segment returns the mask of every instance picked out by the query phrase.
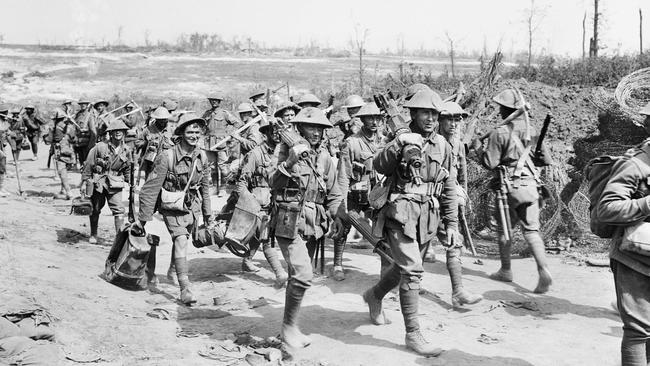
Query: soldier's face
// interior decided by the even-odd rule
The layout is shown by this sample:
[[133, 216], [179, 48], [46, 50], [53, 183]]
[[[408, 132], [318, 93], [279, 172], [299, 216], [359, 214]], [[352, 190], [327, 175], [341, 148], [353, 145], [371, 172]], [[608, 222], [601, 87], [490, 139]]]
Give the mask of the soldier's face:
[[107, 106], [103, 103], [100, 103], [96, 108], [100, 113], [105, 111], [106, 107]]
[[216, 108], [220, 106], [221, 100], [217, 99], [210, 99], [209, 101], [212, 107], [212, 108]]
[[252, 112], [243, 112], [245, 113], [240, 113], [240, 119], [245, 123], [249, 121], [252, 117]]
[[200, 125], [193, 123], [185, 128], [183, 135], [183, 138], [185, 142], [191, 146], [196, 146], [200, 139], [202, 130], [201, 129]]
[[359, 111], [361, 107], [353, 107], [351, 108], [347, 108], [347, 112], [350, 117], [354, 117]]
[[361, 119], [364, 129], [371, 132], [375, 132], [378, 130], [380, 122], [381, 122], [381, 116], [375, 116], [377, 115], [373, 116], [363, 116]]
[[438, 112], [432, 109], [414, 109], [414, 113], [412, 113], [412, 119], [420, 129], [422, 131], [426, 133], [430, 133], [434, 132], [437, 127], [437, 121], [439, 116]]
[[266, 134], [268, 140], [273, 143], [277, 144], [281, 142], [281, 140], [279, 132], [279, 128], [277, 125], [273, 125], [273, 127], [268, 130]]
[[303, 137], [309, 142], [311, 146], [315, 146], [320, 144], [323, 136], [323, 132], [324, 128], [317, 125], [307, 124], [301, 125], [303, 124], [299, 125], [299, 130]]
[[289, 122], [294, 118], [296, 114], [294, 109], [289, 108], [284, 111], [282, 115], [282, 120], [284, 123], [288, 123]]
[[117, 142], [122, 140], [124, 137], [124, 131], [122, 130], [115, 130], [110, 132], [110, 136], [113, 140]]
[[457, 132], [462, 120], [461, 116], [447, 116], [439, 118], [440, 126], [440, 132], [448, 136], [453, 135]]
[[32, 115], [34, 111], [34, 110], [30, 108], [26, 108], [28, 109], [25, 109], [27, 115]]

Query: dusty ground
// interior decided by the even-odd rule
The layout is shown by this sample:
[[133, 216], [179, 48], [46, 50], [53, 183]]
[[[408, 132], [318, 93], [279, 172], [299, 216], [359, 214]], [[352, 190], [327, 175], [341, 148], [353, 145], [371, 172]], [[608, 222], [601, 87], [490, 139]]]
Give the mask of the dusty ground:
[[[199, 300], [196, 306], [190, 308], [177, 304], [178, 288], [168, 283], [161, 284], [161, 293], [125, 291], [99, 278], [110, 245], [112, 221], [107, 208], [101, 218], [103, 243], [92, 245], [87, 244], [87, 218], [69, 215], [69, 202], [54, 200], [50, 196], [58, 190], [58, 182], [52, 180], [52, 172], [45, 169], [45, 154], [36, 162], [29, 161], [31, 154], [27, 151], [20, 162], [24, 195], [0, 199], [0, 293], [28, 296], [60, 319], [55, 324], [61, 348], [70, 355], [101, 356], [100, 365], [212, 365], [220, 363], [200, 357], [197, 352], [236, 333], [248, 332], [261, 338], [278, 335], [285, 292], [272, 288], [272, 275], [260, 252], [255, 259], [265, 268], [258, 274], [244, 274], [239, 271], [240, 260], [225, 252], [192, 249], [190, 256], [190, 277]], [[322, 276], [307, 294], [301, 315], [302, 329], [313, 337], [313, 344], [295, 355], [300, 364], [362, 365], [618, 365], [621, 324], [609, 305], [615, 295], [609, 269], [580, 266], [568, 256], [551, 256], [550, 265], [556, 281], [552, 291], [545, 295], [532, 294], [536, 279], [533, 259], [516, 259], [513, 263], [516, 282], [511, 285], [488, 280], [487, 274], [497, 269], [498, 261], [482, 257], [483, 265], [474, 264], [475, 258], [465, 257], [465, 287], [483, 295], [486, 299], [468, 310], [456, 311], [450, 307], [450, 285], [444, 263], [427, 264], [424, 285], [427, 291], [420, 301], [421, 322], [426, 336], [446, 350], [439, 358], [425, 359], [408, 352], [403, 345], [404, 328], [396, 295], [390, 293], [384, 302], [392, 325], [378, 327], [370, 324], [360, 293], [377, 280], [378, 257], [368, 251], [348, 250], [346, 255], [347, 279], [341, 283]], [[163, 277], [169, 260], [170, 240], [159, 221], [146, 228], [162, 236], [157, 272]], [[172, 316], [170, 320], [155, 319], [145, 315], [155, 308], [167, 309]], [[9, 178], [8, 190], [17, 192], [16, 178]], [[249, 301], [265, 299], [260, 307], [251, 308]], [[72, 182], [78, 182], [79, 174], [72, 174]], [[218, 298], [221, 305], [213, 305], [213, 298]], [[332, 254], [328, 247], [327, 258], [331, 260]]]

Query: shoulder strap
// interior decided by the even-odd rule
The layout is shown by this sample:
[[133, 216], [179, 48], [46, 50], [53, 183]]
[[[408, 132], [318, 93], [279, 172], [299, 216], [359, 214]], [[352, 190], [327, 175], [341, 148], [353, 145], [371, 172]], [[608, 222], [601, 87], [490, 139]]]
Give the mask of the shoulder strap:
[[524, 166], [527, 165], [536, 181], [540, 179], [529, 155], [531, 150], [532, 143], [525, 147], [524, 146], [520, 138], [514, 133], [514, 129], [510, 128], [511, 133], [510, 135], [512, 140], [517, 147], [522, 153], [517, 162], [513, 175], [514, 176], [520, 177], [523, 171]]

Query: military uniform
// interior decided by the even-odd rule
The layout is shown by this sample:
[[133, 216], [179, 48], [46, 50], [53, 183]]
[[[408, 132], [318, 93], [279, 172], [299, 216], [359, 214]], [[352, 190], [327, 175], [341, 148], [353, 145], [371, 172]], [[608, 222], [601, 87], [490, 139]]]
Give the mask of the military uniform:
[[[378, 181], [378, 176], [373, 167], [373, 158], [375, 154], [382, 145], [381, 136], [376, 132], [370, 132], [363, 129], [343, 141], [338, 163], [338, 172], [337, 183], [346, 197], [347, 210], [357, 212], [367, 220], [371, 217], [371, 211], [368, 196], [370, 191]], [[344, 249], [351, 226], [345, 222], [343, 228], [334, 241], [334, 254], [333, 275], [336, 280], [344, 280], [342, 261]], [[375, 116], [380, 117], [381, 113], [374, 103], [362, 107], [359, 114], [371, 118]]]
[[[82, 108], [75, 114], [75, 121], [78, 126], [76, 126], [76, 134], [75, 151], [80, 162], [83, 164], [86, 160], [89, 151], [94, 147], [97, 140], [97, 131], [95, 121], [96, 116], [94, 112], [86, 108]], [[85, 102], [81, 102], [82, 105]]]
[[54, 159], [57, 173], [61, 181], [61, 190], [59, 195], [55, 195], [55, 198], [66, 199], [70, 199], [70, 188], [67, 173], [68, 169], [71, 168], [75, 161], [74, 151], [73, 147], [75, 139], [75, 129], [62, 111], [56, 111], [54, 114], [54, 126], [45, 138], [45, 143], [50, 145], [50, 154]]
[[237, 191], [247, 190], [256, 198], [261, 207], [261, 211], [258, 215], [260, 219], [254, 234], [249, 244], [251, 251], [249, 259], [253, 257], [261, 243], [264, 255], [276, 276], [276, 287], [282, 287], [287, 280], [287, 275], [279, 260], [275, 248], [271, 247], [271, 233], [268, 228], [272, 213], [274, 208], [269, 181], [271, 177], [277, 168], [277, 156], [274, 154], [276, 146], [272, 143], [265, 142], [251, 150], [244, 158]]
[[[441, 135], [435, 133], [433, 129], [429, 132], [424, 131], [417, 122], [413, 121], [410, 125], [411, 133], [402, 134], [388, 144], [375, 155], [373, 165], [377, 172], [386, 176], [389, 192], [373, 226], [373, 233], [387, 241], [394, 264], [384, 270], [378, 283], [363, 294], [369, 306], [371, 320], [376, 324], [385, 324], [381, 303], [384, 296], [395, 287], [399, 286], [400, 304], [406, 330], [405, 342], [408, 348], [425, 355], [436, 355], [443, 351], [434, 347], [424, 339], [420, 331], [418, 316], [418, 307], [420, 284], [423, 272], [422, 254], [436, 234], [441, 220], [451, 238], [456, 236], [452, 232], [456, 232], [458, 211], [456, 193], [456, 181], [449, 175], [452, 168], [451, 147]], [[433, 104], [433, 96], [425, 91], [417, 94], [405, 106], [411, 109], [411, 115], [421, 109], [433, 115], [440, 108]], [[417, 139], [420, 147], [412, 149], [413, 143], [407, 142], [406, 138]], [[415, 157], [420, 164], [417, 168]]]
[[[298, 330], [297, 317], [301, 302], [307, 289], [311, 286], [313, 277], [311, 261], [320, 240], [323, 239], [329, 228], [329, 217], [334, 217], [342, 201], [342, 195], [336, 184], [336, 167], [327, 150], [315, 144], [310, 147], [297, 145], [290, 150], [286, 144], [281, 144], [278, 157], [278, 168], [273, 174], [270, 182], [273, 196], [277, 205], [274, 227], [277, 240], [289, 269], [290, 277], [287, 286], [282, 335], [285, 341], [291, 346], [305, 347], [310, 341]], [[309, 107], [301, 110], [291, 122], [295, 124], [306, 124], [320, 128], [327, 128], [332, 126], [320, 109]], [[299, 159], [294, 154], [302, 147], [307, 156]]]
[[[229, 126], [241, 125], [237, 119], [232, 114], [222, 107], [218, 107], [209, 109], [205, 111], [202, 118], [206, 120], [207, 128], [205, 139], [207, 148], [214, 146], [217, 142], [227, 136], [227, 130], [232, 130]], [[227, 164], [228, 158], [232, 148], [232, 141], [229, 141], [225, 146], [221, 146], [217, 152], [217, 160], [216, 165], [212, 172], [212, 181], [214, 185], [222, 183], [218, 182], [219, 176], [217, 169], [220, 169], [220, 175], [222, 179], [228, 175]]]
[[[119, 118], [124, 121], [128, 128], [124, 141], [129, 147], [133, 149], [135, 148], [135, 144], [137, 140], [139, 135], [139, 131], [143, 128], [143, 122], [140, 118], [137, 113], [135, 113], [130, 115]], [[127, 112], [131, 112], [128, 109]]]
[[[538, 188], [540, 184], [538, 172], [530, 156], [530, 152], [536, 145], [538, 137], [533, 127], [528, 125], [522, 116], [507, 125], [499, 127], [490, 132], [484, 150], [479, 153], [482, 165], [496, 173], [492, 185], [499, 187], [499, 169], [503, 169], [508, 185], [507, 199], [509, 206], [509, 213], [512, 225], [521, 224], [525, 240], [529, 245], [536, 260], [540, 277], [535, 293], [545, 293], [553, 282], [546, 263], [544, 242], [539, 233], [540, 226], [539, 217], [540, 208]], [[500, 233], [499, 245], [501, 261], [501, 270], [491, 275], [492, 279], [508, 282], [512, 281], [512, 276], [510, 260], [510, 244], [505, 241], [502, 232], [503, 228], [499, 227]], [[513, 90], [507, 89], [494, 98], [495, 102], [504, 108], [509, 108], [508, 113], [514, 112], [518, 98]], [[545, 152], [544, 157], [550, 156]]]
[[6, 174], [6, 155], [4, 149], [7, 143], [6, 141], [6, 137], [9, 126], [9, 124], [6, 120], [5, 117], [8, 110], [5, 108], [0, 107], [0, 197], [5, 197], [9, 195], [4, 189], [4, 185]]
[[[157, 210], [161, 214], [174, 243], [172, 258], [181, 290], [181, 301], [188, 304], [196, 301], [191, 293], [188, 272], [188, 264], [186, 256], [187, 241], [190, 235], [195, 236], [198, 216], [202, 214], [204, 223], [210, 223], [212, 211], [209, 190], [209, 162], [199, 146], [195, 146], [191, 152], [186, 153], [182, 150], [182, 141], [171, 148], [160, 152], [155, 158], [153, 168], [140, 191], [140, 201], [138, 218], [140, 223], [152, 220], [153, 213]], [[182, 207], [174, 209], [169, 207], [163, 202], [161, 193], [162, 189], [171, 192], [180, 192], [185, 191]], [[192, 113], [182, 115], [179, 124], [173, 133], [180, 137], [188, 126], [198, 123], [204, 126], [206, 122]], [[154, 279], [155, 253], [148, 264], [149, 283]]]
[[[623, 335], [621, 347], [622, 365], [647, 365], [650, 337], [650, 306], [647, 300], [650, 296], [650, 290], [647, 285], [650, 280], [650, 258], [646, 255], [621, 248], [624, 230], [616, 229], [610, 245], [610, 265], [614, 278], [618, 309], [623, 325]], [[624, 227], [648, 220], [650, 216], [650, 164], [650, 140], [646, 140], [636, 148], [628, 150], [624, 159], [613, 166], [610, 177], [601, 195], [600, 202], [597, 206], [597, 215], [602, 223]], [[646, 117], [643, 128], [650, 130], [650, 103], [639, 112]]]
[[17, 112], [13, 112], [12, 115], [13, 115], [9, 120], [10, 125], [8, 133], [8, 142], [11, 148], [13, 155], [14, 161], [18, 161], [20, 154], [22, 148], [23, 140], [26, 136], [27, 129], [22, 118], [19, 118]]
[[165, 150], [169, 149], [174, 145], [171, 139], [171, 132], [166, 128], [162, 128], [156, 123], [151, 123], [146, 127], [144, 128], [141, 137], [136, 143], [136, 148], [141, 149], [140, 166], [140, 170], [145, 171], [145, 180], [146, 180], [153, 168], [155, 159], [158, 156]]
[[[86, 195], [90, 197], [92, 208], [90, 216], [90, 236], [96, 239], [97, 233], [99, 216], [106, 201], [113, 215], [116, 233], [120, 230], [124, 222], [125, 209], [122, 200], [122, 192], [130, 180], [130, 170], [132, 162], [132, 149], [122, 141], [116, 147], [110, 141], [100, 142], [89, 151], [82, 173], [82, 182], [86, 182]], [[126, 125], [120, 121], [112, 121], [108, 128], [109, 132], [115, 130], [127, 130]]]
[[[33, 155], [33, 160], [36, 160], [38, 155], [38, 145], [40, 141], [41, 135], [41, 127], [46, 124], [38, 113], [33, 106], [30, 105], [25, 108], [26, 112], [22, 114], [21, 118], [22, 118], [24, 126], [26, 127], [26, 136], [30, 142], [31, 148]], [[31, 113], [27, 113], [27, 111], [31, 111]]]

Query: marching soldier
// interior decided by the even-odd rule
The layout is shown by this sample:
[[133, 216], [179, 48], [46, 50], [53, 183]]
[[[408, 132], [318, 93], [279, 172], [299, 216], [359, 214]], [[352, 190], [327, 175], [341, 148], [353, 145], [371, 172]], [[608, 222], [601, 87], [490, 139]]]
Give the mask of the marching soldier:
[[[401, 133], [374, 156], [373, 164], [378, 173], [383, 174], [391, 181], [389, 195], [375, 204], [382, 204], [373, 227], [375, 235], [384, 237], [389, 245], [394, 264], [382, 272], [379, 282], [362, 295], [368, 304], [371, 321], [376, 325], [388, 323], [382, 310], [382, 299], [389, 291], [398, 286], [401, 309], [406, 330], [405, 342], [407, 347], [420, 355], [437, 356], [443, 351], [427, 341], [421, 333], [418, 318], [418, 308], [420, 284], [423, 272], [422, 255], [427, 245], [435, 236], [441, 219], [445, 227], [448, 241], [452, 244], [458, 241], [456, 187], [454, 179], [450, 178], [449, 173], [452, 168], [451, 148], [442, 136], [436, 133], [439, 99], [436, 94], [424, 91], [417, 93], [405, 106], [410, 110], [410, 133]], [[341, 223], [337, 217], [337, 227]]]
[[[519, 117], [507, 125], [499, 127], [490, 132], [485, 149], [479, 152], [482, 165], [498, 174], [503, 174], [509, 189], [507, 196], [510, 212], [504, 213], [510, 216], [512, 225], [521, 224], [524, 237], [530, 248], [536, 261], [539, 277], [534, 293], [547, 293], [552, 283], [552, 278], [547, 265], [545, 254], [545, 246], [539, 232], [540, 227], [539, 216], [539, 173], [530, 156], [530, 149], [534, 148], [538, 136], [534, 134], [534, 128], [526, 123], [524, 117]], [[495, 280], [509, 282], [513, 280], [511, 268], [511, 250], [510, 243], [506, 241], [502, 231], [506, 228], [500, 227], [499, 240], [499, 248], [501, 263], [501, 268], [489, 276]], [[493, 100], [499, 107], [500, 114], [503, 120], [516, 111], [518, 104], [522, 103], [515, 90], [507, 89], [494, 96]], [[549, 160], [544, 164], [551, 164]], [[545, 154], [546, 159], [550, 156]]]
[[164, 150], [171, 148], [173, 145], [170, 134], [167, 128], [169, 120], [172, 116], [165, 107], [157, 107], [150, 115], [150, 120], [149, 125], [144, 128], [141, 137], [136, 143], [136, 148], [140, 149], [141, 153], [139, 165], [139, 169], [145, 173], [145, 180], [147, 180], [149, 175], [153, 168], [153, 164], [157, 156]]
[[8, 118], [10, 125], [8, 133], [8, 141], [12, 151], [13, 156], [12, 165], [19, 160], [19, 157], [27, 130], [25, 126], [22, 118], [19, 118], [20, 114], [20, 109], [15, 108], [10, 111], [12, 116], [8, 116]]
[[[621, 360], [623, 366], [647, 365], [650, 351], [650, 306], [648, 302], [650, 291], [648, 285], [650, 277], [650, 266], [646, 248], [635, 251], [625, 247], [622, 243], [630, 243], [623, 239], [630, 226], [640, 223], [640, 227], [647, 225], [650, 187], [648, 179], [650, 172], [648, 165], [650, 149], [650, 140], [645, 140], [641, 145], [627, 151], [624, 158], [614, 164], [608, 180], [602, 192], [597, 208], [597, 216], [603, 224], [618, 226], [612, 237], [609, 254], [611, 270], [613, 274], [617, 299], [617, 308], [623, 324], [623, 334], [621, 346]], [[650, 102], [638, 112], [644, 117], [643, 126], [647, 134], [650, 134]], [[630, 231], [638, 233], [642, 230]]]
[[107, 108], [109, 105], [108, 101], [101, 99], [95, 102], [93, 106], [95, 110], [95, 123], [97, 134], [97, 142], [104, 141], [106, 140], [106, 130], [110, 121], [114, 118], [113, 114], [108, 112]]
[[[209, 193], [209, 162], [199, 145], [205, 125], [205, 121], [193, 113], [182, 114], [178, 125], [174, 131], [174, 135], [179, 137], [179, 142], [173, 147], [162, 152], [156, 156], [152, 173], [140, 190], [140, 206], [138, 220], [134, 225], [135, 231], [142, 231], [146, 222], [151, 220], [156, 207], [161, 214], [173, 241], [173, 260], [181, 292], [180, 298], [183, 303], [188, 305], [197, 302], [191, 291], [188, 273], [187, 248], [189, 236], [195, 235], [199, 216], [203, 215], [203, 222], [211, 225], [211, 205]], [[148, 281], [150, 286], [155, 286], [156, 280], [152, 267], [148, 269]], [[155, 267], [155, 262], [147, 265]]]
[[296, 103], [300, 108], [313, 107], [319, 107], [322, 103], [314, 94], [308, 93], [301, 95], [301, 96]]
[[298, 105], [290, 101], [289, 101], [280, 105], [278, 109], [274, 114], [274, 116], [282, 121], [285, 125], [295, 118], [296, 114], [300, 111], [301, 107]]
[[[238, 155], [243, 157], [255, 147], [260, 145], [263, 141], [263, 137], [259, 130], [259, 124], [257, 123], [249, 127], [244, 131], [238, 134], [232, 134], [233, 138], [238, 141], [239, 149], [240, 150]], [[248, 103], [241, 103], [238, 107], [237, 111], [243, 124], [244, 125], [254, 118], [253, 117], [255, 112], [252, 106]]]
[[91, 148], [94, 147], [97, 140], [97, 132], [95, 122], [95, 115], [92, 111], [90, 105], [90, 101], [82, 98], [78, 103], [79, 107], [80, 107], [74, 118], [76, 122], [76, 131], [75, 150], [78, 160], [82, 165], [85, 161]]
[[[465, 148], [460, 139], [460, 132], [459, 128], [462, 122], [468, 115], [457, 103], [451, 101], [443, 103], [441, 109], [439, 119], [439, 132], [451, 146], [451, 165], [452, 169], [450, 173], [451, 177], [456, 179], [458, 209], [460, 215], [466, 204], [467, 196], [466, 157]], [[447, 245], [446, 234], [441, 226], [438, 232], [438, 237], [440, 241], [446, 249], [446, 264], [451, 281], [452, 287], [452, 306], [457, 307], [467, 304], [475, 304], [482, 300], [482, 296], [470, 292], [464, 289], [462, 282], [462, 265], [461, 258], [463, 242], [459, 241], [454, 243], [450, 246]], [[432, 251], [432, 244], [428, 249]]]
[[[220, 140], [226, 137], [227, 126], [232, 125], [236, 125], [239, 121], [228, 111], [220, 106], [224, 98], [220, 93], [215, 93], [207, 97], [211, 107], [205, 111], [202, 118], [206, 120], [207, 126], [205, 141], [208, 149], [216, 144]], [[223, 180], [228, 174], [227, 164], [229, 152], [227, 144], [226, 146], [220, 146], [217, 151], [217, 159], [215, 167], [212, 170], [212, 185], [221, 185]]]
[[[262, 90], [254, 90], [249, 98], [249, 99], [252, 104], [258, 107], [261, 111], [266, 111], [264, 110], [269, 108], [268, 107], [266, 103], [266, 97], [265, 99], [266, 92]], [[252, 113], [253, 117], [257, 116], [255, 112]]]
[[339, 127], [344, 133], [344, 139], [356, 133], [361, 129], [362, 123], [356, 115], [365, 103], [362, 97], [355, 95], [350, 95], [344, 102], [343, 108], [345, 108], [348, 118], [343, 117], [345, 118], [340, 122]]
[[59, 193], [54, 196], [54, 198], [68, 200], [70, 199], [70, 186], [67, 173], [74, 163], [75, 159], [73, 146], [75, 139], [75, 130], [67, 114], [60, 110], [56, 110], [53, 115], [54, 126], [45, 138], [45, 143], [50, 145], [50, 154], [55, 162], [56, 172], [60, 179], [61, 183], [61, 189]]
[[33, 155], [32, 160], [35, 161], [38, 159], [38, 145], [40, 140], [41, 134], [41, 130], [42, 126], [48, 124], [45, 122], [32, 104], [28, 104], [25, 108], [25, 112], [22, 117], [23, 122], [26, 128], [26, 135], [30, 143]]
[[319, 108], [308, 107], [301, 110], [292, 122], [306, 143], [289, 147], [285, 144], [280, 145], [277, 170], [273, 174], [271, 180], [271, 189], [278, 207], [274, 223], [275, 235], [289, 269], [290, 276], [287, 286], [283, 321], [281, 333], [284, 342], [291, 347], [304, 347], [310, 344], [311, 340], [301, 332], [298, 326], [298, 314], [302, 300], [307, 289], [311, 287], [313, 275], [311, 260], [318, 243], [328, 231], [328, 211], [330, 217], [334, 217], [342, 200], [342, 196], [336, 184], [336, 167], [329, 153], [320, 146], [323, 136], [323, 130], [333, 127]]
[[10, 194], [4, 189], [4, 185], [6, 174], [6, 155], [4, 149], [7, 143], [6, 140], [6, 136], [9, 128], [9, 124], [5, 117], [9, 110], [4, 106], [0, 106], [0, 197], [6, 197]]
[[108, 140], [97, 143], [89, 152], [82, 173], [81, 193], [91, 198], [92, 210], [89, 217], [90, 223], [90, 234], [89, 243], [96, 244], [99, 218], [102, 209], [107, 202], [113, 215], [116, 235], [124, 224], [125, 209], [122, 202], [122, 189], [127, 186], [130, 179], [130, 170], [132, 162], [132, 149], [123, 142], [128, 126], [118, 119], [113, 119], [109, 124], [106, 130], [109, 136]]
[[[361, 119], [363, 126], [360, 131], [346, 139], [341, 146], [341, 151], [338, 163], [338, 174], [337, 183], [347, 202], [347, 210], [359, 212], [367, 221], [370, 217], [370, 207], [368, 199], [368, 195], [373, 186], [377, 183], [378, 178], [372, 164], [373, 158], [381, 144], [381, 137], [377, 132], [382, 118], [381, 112], [375, 103], [366, 103], [356, 115]], [[350, 224], [344, 224], [343, 228], [334, 241], [334, 255], [333, 276], [335, 280], [340, 281], [345, 279], [344, 271], [342, 263], [343, 254], [347, 238], [351, 228]], [[361, 245], [357, 248], [366, 249], [369, 247]]]
[[134, 112], [136, 107], [133, 103], [129, 102], [123, 108], [125, 112], [120, 118], [125, 124], [128, 128], [124, 137], [124, 141], [131, 149], [135, 149], [135, 143], [138, 137], [138, 132], [142, 127], [142, 123], [138, 117], [138, 113]]
[[249, 244], [250, 250], [249, 256], [243, 259], [242, 270], [254, 273], [257, 269], [251, 260], [261, 244], [264, 255], [276, 277], [276, 287], [280, 288], [285, 284], [288, 278], [287, 274], [279, 260], [277, 252], [271, 245], [271, 233], [268, 229], [273, 203], [269, 181], [277, 166], [277, 157], [274, 153], [277, 145], [281, 142], [277, 129], [277, 125], [262, 121], [259, 131], [264, 134], [266, 138], [262, 144], [254, 148], [244, 157], [237, 192], [247, 190], [256, 198], [262, 209], [261, 219]]

